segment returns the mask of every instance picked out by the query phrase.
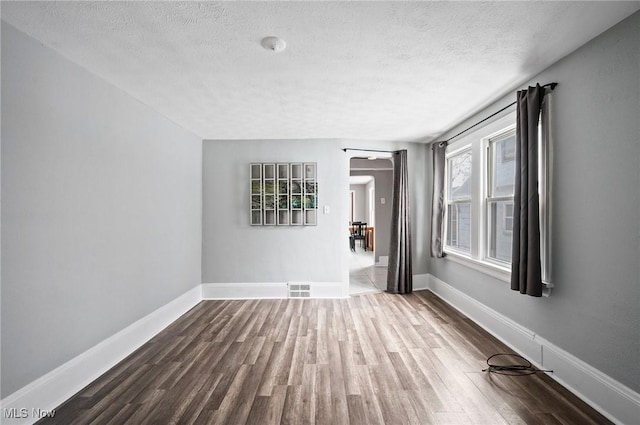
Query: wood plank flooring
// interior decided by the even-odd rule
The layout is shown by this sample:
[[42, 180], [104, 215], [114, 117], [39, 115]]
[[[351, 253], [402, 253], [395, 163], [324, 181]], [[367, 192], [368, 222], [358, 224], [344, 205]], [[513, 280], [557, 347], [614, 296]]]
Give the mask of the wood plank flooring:
[[131, 355], [58, 408], [54, 417], [38, 422], [44, 424], [221, 424], [394, 424], [605, 424], [610, 422], [544, 374], [521, 377], [511, 377], [481, 372], [489, 355], [510, 350], [431, 292], [421, 291], [405, 296], [382, 293], [365, 294], [342, 300], [275, 300], [203, 301]]

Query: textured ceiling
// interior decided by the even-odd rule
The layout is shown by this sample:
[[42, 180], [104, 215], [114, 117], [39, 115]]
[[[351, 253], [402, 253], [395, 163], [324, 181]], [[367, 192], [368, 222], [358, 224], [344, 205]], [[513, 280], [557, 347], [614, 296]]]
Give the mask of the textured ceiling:
[[[502, 95], [640, 8], [640, 2], [110, 2], [1, 2], [2, 19], [54, 49], [66, 57], [142, 101], [181, 126], [206, 139], [283, 139], [342, 138], [372, 140], [429, 140]], [[287, 49], [279, 54], [265, 50], [259, 45], [263, 36], [278, 35], [287, 42]]]

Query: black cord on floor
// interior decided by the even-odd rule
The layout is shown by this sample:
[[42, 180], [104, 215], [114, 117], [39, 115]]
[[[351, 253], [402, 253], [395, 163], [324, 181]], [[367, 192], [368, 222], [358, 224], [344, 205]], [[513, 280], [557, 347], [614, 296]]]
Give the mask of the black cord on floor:
[[[531, 362], [518, 354], [508, 353], [496, 353], [489, 357], [486, 362], [489, 367], [482, 370], [483, 372], [487, 372], [512, 376], [525, 376], [540, 373], [552, 373], [552, 370], [541, 370], [534, 367]], [[505, 364], [499, 364], [491, 363], [491, 359], [501, 357], [513, 357], [519, 359], [526, 364], [517, 363]]]

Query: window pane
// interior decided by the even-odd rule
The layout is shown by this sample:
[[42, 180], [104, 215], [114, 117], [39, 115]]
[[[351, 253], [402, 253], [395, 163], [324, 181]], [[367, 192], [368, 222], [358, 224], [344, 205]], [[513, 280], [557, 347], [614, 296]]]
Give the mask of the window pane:
[[489, 203], [489, 211], [490, 229], [491, 233], [489, 236], [489, 257], [507, 262], [511, 262], [513, 222], [513, 201], [499, 201]]
[[515, 134], [509, 137], [492, 143], [493, 160], [492, 179], [492, 196], [506, 196], [514, 194], [515, 172]]
[[462, 200], [471, 198], [471, 186], [472, 158], [471, 151], [467, 151], [465, 152], [450, 158], [448, 161], [448, 179], [449, 195], [451, 200]]
[[447, 218], [448, 216], [447, 231], [447, 245], [464, 251], [470, 252], [471, 242], [471, 203], [464, 203], [462, 204], [458, 204], [448, 205]]

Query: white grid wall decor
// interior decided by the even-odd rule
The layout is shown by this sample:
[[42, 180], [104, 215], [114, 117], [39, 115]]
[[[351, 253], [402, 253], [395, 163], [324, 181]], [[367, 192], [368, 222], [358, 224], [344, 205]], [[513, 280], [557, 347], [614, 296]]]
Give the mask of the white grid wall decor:
[[317, 163], [250, 163], [250, 225], [255, 226], [288, 226], [317, 225], [318, 194], [317, 173]]

